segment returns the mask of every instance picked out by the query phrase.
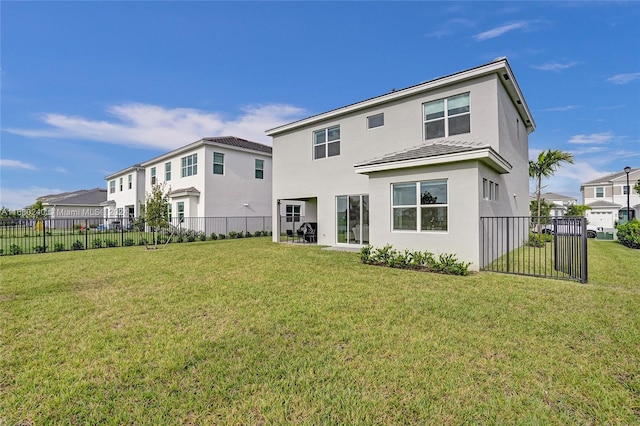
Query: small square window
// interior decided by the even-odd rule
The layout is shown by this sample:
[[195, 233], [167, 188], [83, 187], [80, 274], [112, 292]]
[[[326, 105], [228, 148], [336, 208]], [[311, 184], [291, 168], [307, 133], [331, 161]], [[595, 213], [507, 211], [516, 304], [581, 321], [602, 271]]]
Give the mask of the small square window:
[[384, 126], [384, 113], [379, 113], [381, 114], [378, 114], [367, 117], [367, 128], [370, 129], [378, 127]]

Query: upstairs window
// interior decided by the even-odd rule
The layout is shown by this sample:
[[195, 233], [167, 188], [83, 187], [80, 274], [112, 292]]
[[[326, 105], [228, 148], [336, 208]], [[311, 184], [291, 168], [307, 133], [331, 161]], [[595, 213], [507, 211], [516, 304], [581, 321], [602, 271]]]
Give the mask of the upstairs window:
[[121, 176], [119, 179], [119, 190], [120, 192], [123, 191], [123, 179]]
[[596, 187], [595, 190], [595, 194], [596, 198], [603, 198], [604, 196], [604, 187]]
[[151, 183], [152, 185], [156, 184], [156, 167], [152, 167], [151, 170]]
[[327, 157], [336, 156], [340, 155], [340, 125], [312, 132], [313, 133], [314, 155], [313, 159], [319, 159]]
[[623, 195], [625, 195], [629, 194], [629, 187], [628, 185], [624, 185], [623, 188]]
[[181, 177], [185, 177], [195, 175], [197, 174], [197, 154], [193, 154], [188, 156], [181, 158]]
[[213, 158], [213, 174], [223, 175], [224, 173], [224, 154], [222, 153], [215, 153], [214, 151]]
[[132, 176], [130, 173], [128, 176], [128, 189], [132, 189]]
[[470, 132], [470, 113], [469, 94], [467, 93], [426, 103], [423, 105], [424, 111], [424, 131], [426, 140], [451, 136]]
[[378, 114], [367, 117], [367, 128], [370, 129], [379, 127], [384, 126], [384, 113], [379, 113], [381, 114]]
[[255, 178], [258, 179], [263, 179], [264, 177], [264, 160], [259, 159], [255, 159]]
[[171, 179], [171, 162], [167, 162], [166, 164], [165, 162], [165, 179], [166, 181], [170, 181]]
[[109, 192], [111, 193], [115, 193], [116, 191], [116, 182], [117, 181], [113, 180], [109, 182]]

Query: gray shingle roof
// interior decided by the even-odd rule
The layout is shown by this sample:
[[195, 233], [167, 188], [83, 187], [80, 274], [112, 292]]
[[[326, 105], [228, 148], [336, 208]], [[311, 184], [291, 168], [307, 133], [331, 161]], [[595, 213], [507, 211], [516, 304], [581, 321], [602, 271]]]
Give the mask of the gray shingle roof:
[[623, 207], [619, 204], [603, 200], [599, 200], [588, 204], [587, 205], [591, 207]]
[[194, 187], [192, 185], [191, 187], [175, 189], [170, 192], [169, 195], [174, 195], [180, 193], [187, 193], [200, 194], [200, 191]]
[[[587, 182], [584, 182], [583, 185], [588, 185], [602, 183], [608, 183], [615, 179], [619, 178], [623, 176], [626, 176], [626, 174], [623, 170], [622, 172], [615, 172]], [[636, 168], [632, 168], [630, 172], [631, 173], [636, 171], [640, 169]]]
[[248, 149], [269, 153], [272, 153], [272, 147], [267, 145], [262, 144], [250, 141], [240, 138], [232, 136], [223, 136], [219, 137], [209, 137], [202, 139], [206, 141], [232, 146]]
[[576, 198], [559, 194], [550, 192], [546, 193], [541, 194], [541, 198], [545, 199], [546, 200], [559, 200], [557, 201], [564, 200], [570, 201], [572, 200], [576, 200]]
[[471, 142], [449, 141], [444, 140], [434, 143], [429, 143], [417, 146], [401, 151], [391, 153], [379, 158], [374, 159], [361, 163], [355, 165], [356, 167], [361, 166], [366, 166], [382, 164], [402, 161], [415, 160], [425, 158], [465, 152], [473, 151], [489, 147], [485, 144]]
[[102, 188], [93, 188], [95, 189], [83, 190], [79, 190], [77, 191], [46, 195], [38, 198], [40, 200], [45, 204], [54, 205], [52, 204], [67, 205], [98, 205], [107, 200], [107, 190]]

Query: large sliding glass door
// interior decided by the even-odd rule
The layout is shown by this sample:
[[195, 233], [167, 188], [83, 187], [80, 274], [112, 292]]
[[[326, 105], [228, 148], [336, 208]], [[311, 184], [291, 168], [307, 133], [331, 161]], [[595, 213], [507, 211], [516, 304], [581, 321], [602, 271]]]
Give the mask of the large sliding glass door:
[[345, 244], [369, 244], [369, 199], [368, 195], [336, 196], [336, 206], [337, 242]]

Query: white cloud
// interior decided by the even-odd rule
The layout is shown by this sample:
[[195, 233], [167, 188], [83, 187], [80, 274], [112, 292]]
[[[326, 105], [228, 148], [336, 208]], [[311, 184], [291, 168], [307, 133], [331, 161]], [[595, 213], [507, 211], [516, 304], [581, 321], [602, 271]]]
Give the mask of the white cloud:
[[525, 28], [528, 26], [528, 23], [524, 21], [519, 21], [512, 23], [508, 24], [498, 27], [492, 29], [475, 35], [474, 38], [477, 41], [483, 41], [489, 39], [498, 37], [512, 31]]
[[59, 173], [68, 173], [68, 170], [64, 169], [66, 168], [60, 167], [55, 167], [54, 170], [55, 171]]
[[541, 111], [548, 112], [561, 112], [573, 110], [579, 108], [579, 106], [575, 105], [566, 105], [568, 106], [555, 107], [544, 109]]
[[18, 210], [34, 204], [37, 198], [45, 195], [66, 192], [60, 189], [46, 188], [33, 186], [29, 188], [12, 189], [4, 188], [3, 187], [0, 193], [0, 206], [4, 206], [10, 210]]
[[640, 72], [635, 73], [619, 74], [618, 74], [606, 79], [607, 82], [610, 82], [614, 84], [620, 85], [624, 85], [629, 83], [635, 80], [640, 79]]
[[600, 144], [609, 142], [613, 140], [614, 136], [611, 132], [606, 132], [602, 133], [580, 134], [572, 136], [568, 142], [572, 144]]
[[557, 62], [550, 62], [540, 65], [532, 65], [532, 68], [545, 71], [559, 71], [573, 67], [577, 65], [577, 62], [574, 61], [572, 62], [561, 63]]
[[258, 142], [269, 143], [271, 139], [264, 134], [265, 130], [303, 117], [305, 111], [300, 108], [284, 104], [270, 104], [246, 107], [238, 117], [227, 118], [218, 113], [189, 108], [180, 108], [168, 109], [155, 105], [132, 103], [108, 107], [107, 111], [113, 118], [109, 120], [94, 120], [89, 118], [50, 113], [41, 118], [50, 127], [42, 129], [5, 129], [6, 131], [28, 137], [82, 139], [114, 144], [147, 148], [171, 150], [205, 137], [216, 136], [235, 136]]
[[36, 167], [28, 163], [23, 162], [18, 160], [4, 159], [0, 159], [0, 166], [4, 168], [16, 168], [30, 170], [34, 170], [37, 168]]
[[470, 20], [462, 18], [455, 18], [447, 21], [442, 25], [440, 27], [429, 33], [425, 34], [426, 37], [442, 38], [446, 36], [453, 35], [461, 27], [474, 27], [475, 23]]

